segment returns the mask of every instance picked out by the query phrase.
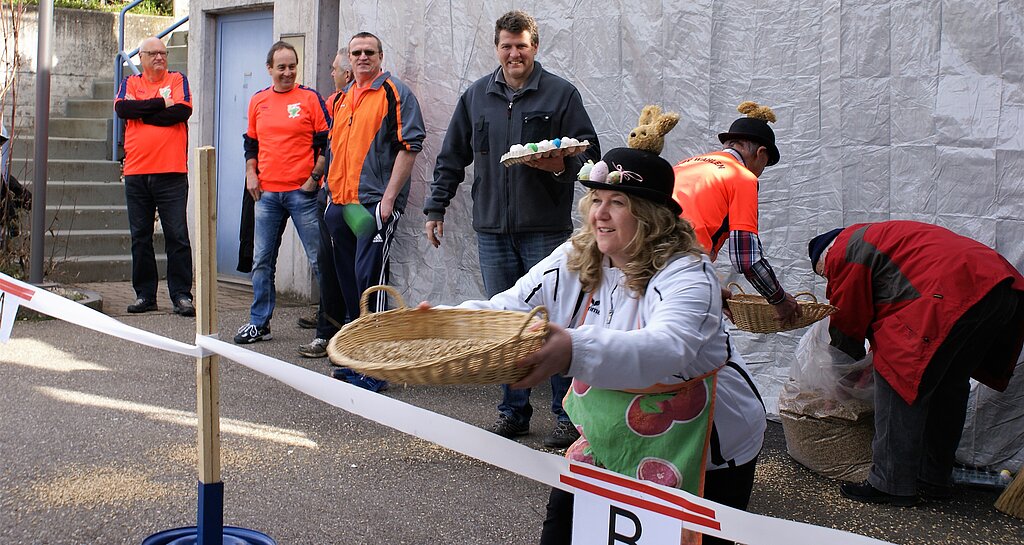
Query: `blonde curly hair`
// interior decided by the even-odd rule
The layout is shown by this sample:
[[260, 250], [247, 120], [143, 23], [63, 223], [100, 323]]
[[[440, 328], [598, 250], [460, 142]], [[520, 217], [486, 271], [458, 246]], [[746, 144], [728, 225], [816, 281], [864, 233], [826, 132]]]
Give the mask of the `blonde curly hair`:
[[[626, 287], [640, 295], [644, 295], [650, 279], [667, 265], [670, 259], [680, 254], [699, 256], [701, 252], [692, 225], [662, 205], [646, 199], [626, 195], [630, 212], [637, 220], [637, 232], [626, 248], [633, 257], [626, 263], [616, 264], [626, 277]], [[602, 281], [602, 264], [605, 257], [598, 248], [593, 228], [588, 219], [596, 190], [590, 188], [577, 204], [584, 225], [570, 238], [573, 248], [567, 264], [570, 271], [577, 272], [584, 291], [594, 291]]]

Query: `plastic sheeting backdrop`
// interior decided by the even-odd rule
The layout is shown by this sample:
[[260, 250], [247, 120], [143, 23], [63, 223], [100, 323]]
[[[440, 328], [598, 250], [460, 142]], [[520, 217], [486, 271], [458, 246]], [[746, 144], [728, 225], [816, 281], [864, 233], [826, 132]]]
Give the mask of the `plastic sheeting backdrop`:
[[[1020, 269], [1024, 263], [1024, 0], [805, 2], [710, 1], [678, 2], [646, 1], [449, 2], [413, 1], [341, 5], [341, 36], [368, 29], [384, 40], [384, 67], [413, 87], [423, 109], [428, 136], [414, 169], [410, 204], [391, 253], [393, 282], [412, 302], [453, 303], [483, 295], [471, 218], [470, 182], [464, 183], [446, 215], [444, 245], [434, 250], [425, 239], [420, 208], [454, 104], [469, 84], [498, 67], [492, 38], [495, 19], [509, 9], [525, 9], [537, 19], [540, 33], [539, 63], [578, 86], [605, 150], [623, 145], [643, 105], [653, 102], [681, 114], [681, 122], [667, 137], [663, 156], [671, 162], [718, 148], [717, 136], [738, 116], [735, 106], [747, 99], [774, 107], [781, 161], [760, 178], [760, 232], [765, 251], [787, 290], [824, 293], [824, 283], [809, 271], [805, 243], [819, 232], [854, 222], [909, 219], [939, 224], [993, 246]], [[751, 368], [773, 415], [797, 340], [804, 330], [772, 335], [737, 334], [739, 347]], [[735, 281], [724, 254], [717, 264], [723, 278]]]

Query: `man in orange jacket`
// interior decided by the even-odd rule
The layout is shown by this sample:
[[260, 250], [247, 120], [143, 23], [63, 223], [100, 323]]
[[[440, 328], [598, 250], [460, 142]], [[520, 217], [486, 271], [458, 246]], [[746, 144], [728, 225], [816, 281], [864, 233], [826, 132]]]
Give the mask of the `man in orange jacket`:
[[[425, 137], [425, 129], [417, 98], [406, 85], [382, 68], [384, 55], [381, 40], [371, 33], [361, 32], [352, 37], [347, 47], [354, 79], [329, 105], [334, 119], [330, 135], [331, 163], [327, 178], [330, 195], [325, 218], [333, 242], [335, 266], [349, 318], [358, 317], [360, 296], [367, 287], [389, 282], [389, 254], [396, 227], [407, 201], [413, 164]], [[354, 374], [349, 369], [339, 369], [333, 376], [377, 392], [387, 386], [385, 382]], [[369, 303], [370, 311], [385, 310], [386, 294], [380, 291]], [[368, 225], [368, 232], [361, 232], [357, 217], [363, 217]]]

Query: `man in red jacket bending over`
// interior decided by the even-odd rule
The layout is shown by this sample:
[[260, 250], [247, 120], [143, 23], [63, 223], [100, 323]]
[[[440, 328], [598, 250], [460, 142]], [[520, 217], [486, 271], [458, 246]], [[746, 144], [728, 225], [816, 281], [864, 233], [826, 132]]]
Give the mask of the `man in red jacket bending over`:
[[1024, 343], [1024, 278], [1006, 259], [985, 245], [937, 226], [905, 220], [851, 225], [812, 238], [807, 248], [814, 271], [828, 280], [826, 295], [839, 310], [831, 317], [830, 332], [833, 345], [859, 360], [864, 357], [864, 339], [870, 340], [874, 356], [875, 395], [875, 433], [872, 445], [872, 465], [867, 481], [840, 485], [841, 495], [857, 501], [908, 506], [918, 502], [919, 494], [929, 499], [948, 497], [954, 456], [964, 424], [971, 377], [994, 389], [1005, 390]]

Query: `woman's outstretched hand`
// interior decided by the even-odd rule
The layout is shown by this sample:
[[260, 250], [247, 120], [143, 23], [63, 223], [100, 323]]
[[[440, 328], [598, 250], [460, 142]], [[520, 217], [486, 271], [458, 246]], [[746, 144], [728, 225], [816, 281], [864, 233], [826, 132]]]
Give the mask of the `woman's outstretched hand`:
[[565, 328], [549, 323], [546, 341], [539, 350], [523, 358], [516, 363], [516, 367], [532, 367], [532, 371], [522, 379], [509, 386], [515, 389], [530, 388], [546, 380], [556, 374], [563, 374], [568, 371], [572, 357], [572, 340], [570, 334]]

